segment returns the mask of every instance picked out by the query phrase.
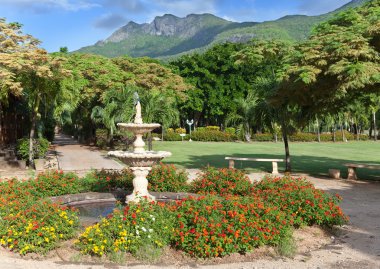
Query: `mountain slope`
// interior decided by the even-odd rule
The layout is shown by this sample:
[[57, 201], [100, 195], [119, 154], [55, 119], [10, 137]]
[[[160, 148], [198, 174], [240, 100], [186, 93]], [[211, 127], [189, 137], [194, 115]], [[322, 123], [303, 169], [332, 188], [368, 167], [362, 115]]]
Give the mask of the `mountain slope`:
[[229, 41], [232, 42], [245, 42], [253, 38], [266, 39], [282, 39], [294, 41], [303, 40], [307, 38], [315, 25], [325, 20], [332, 15], [343, 10], [361, 5], [371, 0], [353, 0], [335, 11], [318, 16], [308, 16], [300, 15], [286, 16], [277, 20], [260, 23], [250, 22], [239, 23], [228, 21], [210, 14], [190, 14], [184, 18], [180, 18], [173, 15], [167, 14], [157, 17], [150, 23], [138, 24], [134, 22], [130, 22], [113, 33], [110, 37], [103, 41], [99, 41], [95, 45], [82, 48], [76, 52], [98, 54], [110, 57], [114, 57], [127, 54], [133, 57], [147, 56], [157, 58], [172, 58], [185, 53], [204, 50], [217, 43]]

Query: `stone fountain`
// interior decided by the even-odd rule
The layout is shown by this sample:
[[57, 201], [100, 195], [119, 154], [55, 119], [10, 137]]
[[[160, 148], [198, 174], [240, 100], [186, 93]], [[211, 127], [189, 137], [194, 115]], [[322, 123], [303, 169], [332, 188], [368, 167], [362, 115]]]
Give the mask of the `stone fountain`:
[[148, 185], [148, 181], [146, 177], [154, 164], [166, 157], [171, 156], [171, 152], [161, 151], [156, 152], [154, 151], [146, 151], [144, 147], [145, 144], [142, 138], [144, 134], [149, 132], [161, 126], [160, 124], [154, 123], [147, 124], [143, 122], [141, 114], [141, 105], [137, 95], [135, 102], [136, 113], [134, 123], [118, 123], [117, 125], [121, 128], [131, 132], [137, 137], [133, 144], [133, 151], [112, 151], [108, 153], [108, 155], [117, 158], [130, 167], [134, 174], [133, 185], [134, 189], [132, 194], [126, 197], [126, 203], [133, 202], [139, 202], [142, 197], [146, 197], [148, 200], [153, 201], [155, 200], [154, 196], [150, 195], [147, 189]]

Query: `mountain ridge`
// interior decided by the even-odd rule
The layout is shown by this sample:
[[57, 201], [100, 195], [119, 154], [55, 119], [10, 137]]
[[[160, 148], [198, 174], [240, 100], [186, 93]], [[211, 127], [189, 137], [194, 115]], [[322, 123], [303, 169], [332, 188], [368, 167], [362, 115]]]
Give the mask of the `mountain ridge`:
[[293, 41], [297, 41], [306, 39], [315, 25], [327, 19], [334, 14], [341, 11], [364, 4], [371, 0], [352, 0], [352, 1], [333, 11], [325, 14], [315, 16], [299, 15], [288, 15], [273, 21], [257, 22], [234, 22], [226, 20], [209, 13], [201, 14], [189, 14], [183, 18], [170, 14], [155, 17], [152, 22], [139, 24], [135, 22], [131, 21], [118, 29], [103, 41], [99, 41], [94, 45], [81, 48], [75, 52], [100, 54], [109, 57], [115, 57], [127, 54], [133, 57], [140, 57], [145, 56], [165, 59], [174, 57], [191, 52], [204, 50], [217, 43], [224, 42], [246, 42], [253, 38], [266, 39], [271, 39], [278, 38]]

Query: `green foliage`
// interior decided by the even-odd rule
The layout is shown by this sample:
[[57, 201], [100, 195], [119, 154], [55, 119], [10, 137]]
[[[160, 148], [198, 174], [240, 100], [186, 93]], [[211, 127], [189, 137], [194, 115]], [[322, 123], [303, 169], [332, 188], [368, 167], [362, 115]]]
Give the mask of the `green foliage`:
[[96, 170], [88, 174], [82, 179], [83, 185], [87, 190], [91, 191], [100, 192], [113, 191], [117, 189], [129, 190], [133, 190], [133, 181], [134, 175], [130, 169], [127, 168], [121, 171], [100, 170]]
[[185, 192], [188, 190], [188, 186], [187, 182], [188, 178], [186, 172], [182, 170], [178, 171], [174, 165], [169, 165], [161, 163], [158, 165], [153, 167], [149, 173], [147, 177], [149, 183], [148, 188], [149, 190], [157, 192]]
[[79, 179], [77, 175], [73, 173], [64, 173], [61, 171], [48, 171], [39, 174], [34, 180], [29, 180], [24, 182], [23, 185], [27, 188], [29, 193], [35, 198], [41, 198], [54, 196], [58, 196], [68, 194], [74, 194], [82, 192], [87, 188], [81, 179]]
[[285, 75], [285, 80], [279, 92], [279, 98], [303, 109], [305, 114], [313, 115], [317, 113], [323, 114], [347, 111], [347, 106], [355, 101], [359, 97], [372, 92], [378, 92], [380, 81], [379, 73], [380, 67], [378, 54], [380, 50], [378, 39], [379, 28], [378, 23], [380, 11], [379, 10], [380, 2], [377, 0], [369, 2], [361, 7], [342, 12], [316, 27], [309, 40], [296, 46], [297, 53], [295, 53]]
[[290, 224], [286, 219], [286, 215], [277, 208], [268, 203], [264, 203], [251, 197], [239, 197], [237, 196], [222, 198], [215, 196], [205, 196], [207, 197], [191, 198], [178, 202], [174, 208], [176, 216], [176, 222], [174, 228], [174, 245], [178, 248], [193, 256], [204, 258], [215, 257], [220, 257], [234, 253], [246, 253], [251, 251], [256, 247], [263, 245], [269, 245], [278, 243], [282, 237], [281, 232]]
[[[181, 141], [182, 139], [182, 138], [178, 133], [172, 132], [167, 132], [165, 133], [164, 134], [164, 140], [167, 141]], [[187, 136], [183, 138], [184, 140], [189, 138], [187, 137], [189, 136]]]
[[341, 200], [339, 195], [332, 196], [321, 190], [315, 188], [313, 184], [303, 178], [281, 177], [264, 177], [262, 180], [254, 185], [252, 195], [258, 198], [264, 199], [267, 203], [275, 205], [282, 211], [286, 212], [287, 216], [292, 217], [292, 223], [297, 227], [304, 225], [310, 225], [314, 224], [330, 226], [337, 225], [341, 225], [347, 222], [348, 218], [343, 213], [341, 209], [338, 205]]
[[[75, 245], [84, 253], [100, 256], [105, 254], [121, 252], [129, 252], [140, 257], [142, 249], [150, 245], [156, 248], [161, 248], [168, 245], [172, 237], [172, 231], [173, 217], [163, 205], [142, 201], [137, 204], [132, 203], [124, 208], [115, 209], [113, 213], [108, 218], [104, 218], [98, 223], [92, 226], [86, 228], [85, 232], [81, 234]], [[152, 258], [156, 258], [154, 254]]]
[[236, 134], [236, 129], [232, 127], [227, 127], [226, 129], [225, 127], [225, 132], [229, 134], [234, 135]]
[[248, 177], [244, 173], [239, 170], [233, 169], [225, 169], [227, 168], [218, 169], [211, 167], [209, 167], [192, 182], [191, 187], [192, 192], [203, 194], [217, 194], [225, 196], [226, 195], [249, 195], [252, 185]]
[[106, 129], [96, 129], [95, 136], [96, 142], [96, 146], [100, 148], [100, 149], [104, 149], [107, 148], [108, 144], [108, 130]]
[[186, 129], [182, 128], [176, 128], [175, 131], [176, 134], [186, 134]]
[[297, 251], [297, 246], [294, 238], [293, 237], [293, 229], [289, 228], [284, 231], [283, 236], [280, 240], [278, 245], [276, 249], [279, 255], [283, 256], [290, 258], [293, 258], [295, 255]]
[[252, 140], [261, 142], [265, 142], [274, 141], [274, 137], [273, 134], [266, 133], [263, 133], [259, 134], [254, 134], [252, 138]]
[[22, 255], [31, 252], [44, 254], [55, 247], [63, 240], [71, 239], [76, 233], [76, 229], [80, 223], [76, 212], [51, 201], [48, 196], [79, 192], [77, 177], [71, 174], [54, 173], [40, 174], [35, 180], [31, 179], [23, 182], [15, 180], [0, 183], [0, 244], [5, 247]]
[[195, 141], [210, 142], [231, 142], [237, 140], [237, 136], [234, 134], [229, 133], [220, 131], [218, 130], [213, 130], [205, 128], [199, 127], [195, 131], [191, 133], [191, 139]]
[[[49, 142], [47, 139], [43, 138], [39, 138], [37, 139], [33, 139], [33, 151], [34, 151], [33, 155], [35, 159], [44, 158], [48, 150], [49, 146]], [[17, 155], [23, 160], [28, 160], [29, 158], [29, 138], [23, 138], [18, 140], [17, 145]]]
[[250, 76], [255, 72], [255, 68], [246, 68], [235, 65], [234, 61], [230, 56], [243, 48], [244, 44], [238, 44], [227, 43], [215, 46], [208, 50], [203, 54], [195, 54], [184, 56], [171, 63], [171, 65], [187, 82], [192, 84], [195, 89], [187, 91], [188, 99], [181, 107], [184, 116], [191, 115], [195, 112], [200, 115], [198, 125], [219, 125], [220, 122], [224, 122], [226, 115], [235, 110], [236, 106], [231, 100], [245, 97], [250, 89], [252, 89], [252, 82]]

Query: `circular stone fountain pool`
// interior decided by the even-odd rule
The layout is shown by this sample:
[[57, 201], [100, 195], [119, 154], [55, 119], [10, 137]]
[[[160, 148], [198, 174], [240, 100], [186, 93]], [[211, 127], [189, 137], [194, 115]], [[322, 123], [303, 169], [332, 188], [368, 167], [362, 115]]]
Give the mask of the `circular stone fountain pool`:
[[[127, 192], [122, 190], [111, 193], [100, 193], [92, 192], [51, 197], [52, 202], [59, 202], [64, 205], [78, 209], [79, 213], [80, 223], [83, 226], [90, 226], [100, 221], [101, 217], [105, 217], [113, 212], [113, 211], [117, 206], [124, 207], [125, 205], [125, 196], [131, 193], [131, 191]], [[189, 196], [197, 197], [198, 195], [190, 193], [157, 192], [149, 192], [154, 196], [156, 201], [163, 202], [169, 202], [183, 199]]]

